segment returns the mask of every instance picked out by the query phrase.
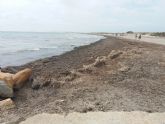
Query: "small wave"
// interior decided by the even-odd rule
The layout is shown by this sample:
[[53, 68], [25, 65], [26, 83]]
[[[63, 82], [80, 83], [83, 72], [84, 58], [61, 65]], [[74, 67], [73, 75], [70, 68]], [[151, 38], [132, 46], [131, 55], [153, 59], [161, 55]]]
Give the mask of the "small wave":
[[56, 49], [58, 47], [53, 46], [55, 47], [42, 47], [39, 49]]
[[43, 49], [56, 49], [58, 47], [39, 47], [41, 48], [36, 48], [26, 49], [18, 50], [14, 52], [10, 53], [5, 53], [7, 54], [11, 54], [23, 52], [27, 52], [31, 51], [34, 52], [32, 51], [36, 52], [34, 51], [39, 51]]
[[39, 48], [35, 48], [31, 49], [27, 49], [27, 51], [39, 51], [41, 49]]
[[41, 49], [39, 48], [32, 48], [34, 49], [29, 49], [19, 50], [11, 52], [6, 53], [8, 52], [4, 53], [1, 54], [3, 55], [10, 55], [18, 53], [22, 53], [30, 51], [39, 51]]
[[33, 48], [31, 49], [25, 49], [16, 51], [16, 52], [20, 52], [33, 51], [39, 51], [41, 49], [39, 48]]

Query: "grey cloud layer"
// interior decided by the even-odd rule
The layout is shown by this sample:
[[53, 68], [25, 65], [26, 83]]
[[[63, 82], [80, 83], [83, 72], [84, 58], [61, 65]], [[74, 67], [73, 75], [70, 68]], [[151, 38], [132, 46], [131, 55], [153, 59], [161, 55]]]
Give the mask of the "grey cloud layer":
[[165, 19], [165, 15], [163, 11], [165, 11], [164, 7], [165, 3], [164, 0], [114, 0], [55, 0], [0, 0], [0, 30], [6, 30], [29, 31], [77, 31], [81, 32], [102, 31], [114, 31], [112, 32], [121, 31], [133, 30], [138, 31], [163, 31], [165, 28], [164, 23]]

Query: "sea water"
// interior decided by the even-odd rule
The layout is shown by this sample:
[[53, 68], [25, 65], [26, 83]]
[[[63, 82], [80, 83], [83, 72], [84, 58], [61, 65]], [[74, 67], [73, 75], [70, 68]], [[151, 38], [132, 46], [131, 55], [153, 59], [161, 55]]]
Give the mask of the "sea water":
[[52, 33], [24, 32], [0, 32], [0, 65], [1, 67], [8, 66], [15, 66], [24, 64], [28, 62], [47, 57], [50, 57], [55, 55], [59, 55], [63, 53], [71, 50], [75, 47], [86, 45], [87, 45], [100, 39], [104, 38], [103, 36], [99, 36], [86, 34], [78, 33]]

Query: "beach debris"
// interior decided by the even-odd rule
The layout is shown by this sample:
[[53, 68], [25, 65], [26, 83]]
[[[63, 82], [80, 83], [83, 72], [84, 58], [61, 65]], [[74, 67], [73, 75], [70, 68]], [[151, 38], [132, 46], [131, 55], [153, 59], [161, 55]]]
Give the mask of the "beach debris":
[[52, 87], [56, 89], [60, 88], [62, 84], [62, 82], [58, 81], [56, 80], [58, 79], [52, 78], [51, 81], [51, 85], [50, 83], [51, 87]]
[[91, 64], [87, 65], [83, 65], [83, 68], [78, 69], [77, 71], [82, 73], [86, 72], [87, 73], [91, 73], [93, 69], [93, 65]]
[[70, 70], [72, 71], [65, 71], [61, 73], [60, 74], [58, 80], [62, 80], [60, 81], [65, 82], [76, 80], [75, 79], [80, 77], [80, 73], [75, 70]]
[[131, 68], [123, 62], [118, 62], [119, 68], [118, 67], [117, 71], [122, 72], [126, 72], [130, 70]]
[[30, 77], [32, 73], [31, 69], [27, 69], [29, 68], [22, 70], [16, 73], [17, 74], [5, 73], [0, 71], [0, 96], [3, 97], [9, 98], [13, 97], [13, 88], [16, 89], [14, 88], [18, 89], [21, 88], [24, 84]]
[[[131, 49], [127, 52], [129, 53], [136, 54], [142, 54], [142, 49], [137, 47], [135, 47]], [[143, 48], [143, 50], [144, 50], [144, 49]]]
[[74, 69], [73, 71], [69, 72], [71, 73], [65, 77], [65, 81], [72, 81], [77, 78], [79, 77], [78, 71], [77, 73]]
[[145, 49], [134, 47], [135, 48], [127, 49], [126, 52], [124, 52], [122, 57], [127, 58], [131, 58], [129, 59], [136, 57], [140, 57], [142, 53], [143, 54], [145, 52], [142, 52], [146, 50]]
[[37, 89], [48, 86], [51, 82], [51, 78], [46, 78], [42, 76], [37, 76], [37, 77], [33, 79], [32, 86], [31, 85], [32, 88], [37, 90]]
[[12, 102], [11, 98], [10, 98], [0, 101], [0, 110], [7, 110], [15, 107], [15, 105], [13, 101]]
[[80, 109], [79, 112], [81, 113], [85, 113], [90, 112], [94, 110], [94, 107], [92, 106], [87, 106], [85, 107]]
[[2, 68], [1, 71], [4, 72], [13, 73], [17, 73], [19, 71], [14, 67], [5, 67], [7, 68]]
[[1, 80], [0, 81], [0, 96], [5, 98], [9, 98], [13, 97], [13, 87], [9, 86], [5, 81]]
[[87, 65], [83, 65], [83, 68], [78, 69], [78, 72], [84, 73], [82, 72], [91, 73], [94, 69], [95, 68], [97, 67], [98, 68], [105, 65], [106, 63], [105, 64], [107, 57], [105, 56], [101, 56], [96, 58], [94, 63]]
[[115, 59], [116, 58], [123, 53], [122, 51], [118, 50], [112, 50], [108, 56], [108, 58]]
[[127, 66], [123, 66], [118, 70], [121, 72], [125, 72], [129, 71], [130, 68]]
[[64, 71], [59, 74], [63, 76], [68, 76], [71, 72], [67, 70], [68, 71]]
[[94, 67], [100, 67], [106, 64], [105, 63], [105, 62], [107, 58], [105, 57], [107, 56], [100, 56], [99, 58], [98, 56], [93, 64]]
[[132, 51], [136, 54], [142, 54], [143, 53], [141, 49], [137, 49]]

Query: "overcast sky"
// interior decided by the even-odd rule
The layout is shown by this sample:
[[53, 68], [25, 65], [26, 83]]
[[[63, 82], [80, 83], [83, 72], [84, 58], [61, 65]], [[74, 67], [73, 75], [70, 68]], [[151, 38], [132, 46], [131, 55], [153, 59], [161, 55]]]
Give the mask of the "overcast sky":
[[138, 31], [165, 31], [165, 0], [0, 0], [0, 31], [37, 31], [50, 32], [54, 31], [59, 32], [67, 31], [78, 32], [124, 32], [129, 30]]

